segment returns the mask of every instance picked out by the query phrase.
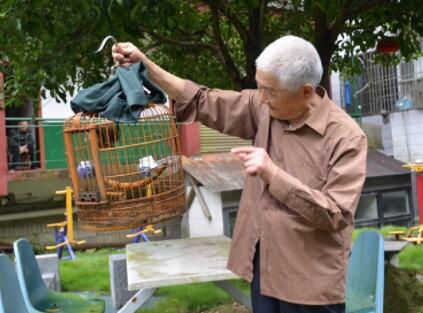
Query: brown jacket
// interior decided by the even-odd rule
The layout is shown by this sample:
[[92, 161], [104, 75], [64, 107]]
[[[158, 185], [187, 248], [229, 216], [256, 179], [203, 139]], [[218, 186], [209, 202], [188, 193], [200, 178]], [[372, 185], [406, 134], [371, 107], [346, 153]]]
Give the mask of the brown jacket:
[[280, 169], [268, 186], [258, 177], [247, 176], [237, 217], [228, 264], [228, 268], [251, 283], [253, 272], [253, 259], [256, 243], [260, 240], [260, 253], [261, 293], [275, 298], [294, 303], [316, 305], [343, 303], [345, 296], [345, 280], [350, 250], [354, 215], [365, 178], [366, 168], [367, 140], [361, 129], [348, 115], [329, 99], [324, 89], [318, 88], [313, 100], [311, 113], [302, 121], [294, 125], [270, 117], [268, 107], [260, 103], [257, 90], [244, 90], [239, 92], [210, 89], [186, 81], [184, 90], [175, 103], [176, 120], [187, 122], [198, 121], [223, 133], [254, 140], [254, 146], [264, 148]]

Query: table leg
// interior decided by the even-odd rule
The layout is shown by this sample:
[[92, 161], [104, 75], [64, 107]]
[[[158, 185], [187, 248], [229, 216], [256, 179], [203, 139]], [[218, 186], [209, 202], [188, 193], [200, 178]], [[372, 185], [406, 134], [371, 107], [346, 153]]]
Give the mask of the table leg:
[[392, 255], [389, 259], [389, 264], [393, 266], [398, 268], [399, 266], [399, 253], [396, 253]]
[[128, 301], [118, 312], [119, 313], [132, 313], [134, 312], [146, 302], [148, 298], [150, 298], [156, 290], [158, 288], [149, 288], [145, 289], [140, 290], [132, 297]]
[[228, 281], [214, 281], [213, 283], [228, 294], [234, 299], [249, 309], [252, 310], [251, 296], [245, 294], [235, 286], [231, 283]]

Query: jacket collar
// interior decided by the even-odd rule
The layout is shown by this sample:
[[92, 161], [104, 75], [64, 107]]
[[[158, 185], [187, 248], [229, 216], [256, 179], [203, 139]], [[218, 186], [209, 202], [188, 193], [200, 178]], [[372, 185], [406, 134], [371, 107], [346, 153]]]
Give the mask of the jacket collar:
[[306, 124], [317, 132], [322, 136], [325, 134], [328, 123], [330, 107], [330, 103], [331, 101], [328, 96], [326, 91], [322, 86], [318, 86], [312, 100], [312, 108], [313, 110], [311, 114], [305, 122]]
[[289, 123], [285, 122], [286, 126], [284, 127], [286, 131], [294, 131], [302, 127], [306, 124], [322, 136], [325, 134], [328, 122], [330, 106], [330, 100], [325, 89], [320, 86], [318, 86], [314, 95], [311, 102], [311, 110], [307, 116], [294, 124], [290, 125]]

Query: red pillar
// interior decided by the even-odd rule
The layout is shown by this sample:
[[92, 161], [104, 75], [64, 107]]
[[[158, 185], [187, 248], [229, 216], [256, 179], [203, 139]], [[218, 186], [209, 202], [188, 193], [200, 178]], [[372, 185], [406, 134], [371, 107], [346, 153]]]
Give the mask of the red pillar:
[[1, 99], [4, 97], [3, 79], [3, 75], [4, 74], [0, 73], [0, 196], [7, 195], [8, 191], [8, 177], [7, 172], [8, 174], [7, 150], [6, 127], [5, 116], [5, 109], [4, 100]]
[[200, 144], [199, 127], [198, 123], [195, 122], [190, 124], [183, 124], [178, 126], [178, 130], [180, 141], [181, 147], [181, 151], [182, 155], [189, 156], [200, 155]]
[[423, 224], [423, 172], [419, 172], [421, 173], [417, 173], [416, 178], [417, 196], [417, 200], [419, 211], [419, 220], [420, 224]]

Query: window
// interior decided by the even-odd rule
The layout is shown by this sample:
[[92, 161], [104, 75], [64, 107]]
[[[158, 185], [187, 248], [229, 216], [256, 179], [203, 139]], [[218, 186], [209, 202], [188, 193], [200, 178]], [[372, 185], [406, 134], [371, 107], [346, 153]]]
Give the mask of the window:
[[231, 206], [229, 207], [224, 207], [223, 210], [223, 215], [224, 231], [224, 235], [228, 237], [232, 238], [233, 233], [238, 210], [238, 206]]
[[398, 191], [385, 192], [381, 194], [381, 202], [382, 210], [384, 218], [401, 215], [408, 214], [410, 213], [409, 200], [408, 192], [404, 190]]
[[239, 190], [232, 191], [222, 192], [223, 218], [224, 228], [224, 232], [225, 236], [232, 237], [234, 229], [235, 223], [242, 191]]
[[357, 207], [356, 213], [355, 217], [356, 221], [362, 221], [374, 219], [378, 219], [378, 208], [377, 195], [375, 194], [363, 194], [361, 197]]
[[409, 62], [409, 63], [403, 61], [403, 62], [400, 63], [400, 76], [402, 80], [406, 80], [414, 77], [415, 75], [414, 67], [414, 63], [413, 62]]
[[405, 188], [401, 190], [381, 190], [365, 193], [362, 194], [357, 207], [355, 218], [356, 225], [361, 226], [382, 226], [386, 224], [401, 225], [409, 225], [412, 221], [414, 217], [410, 200], [410, 188]]

